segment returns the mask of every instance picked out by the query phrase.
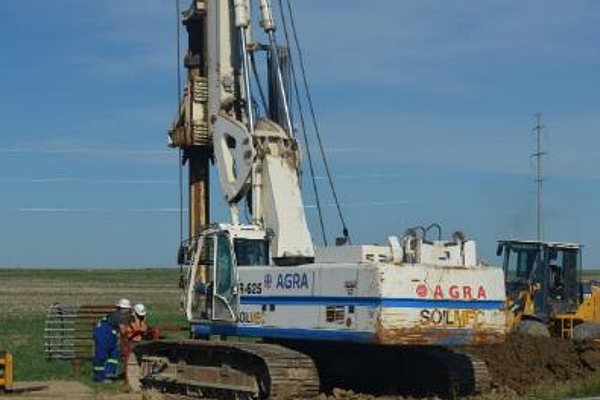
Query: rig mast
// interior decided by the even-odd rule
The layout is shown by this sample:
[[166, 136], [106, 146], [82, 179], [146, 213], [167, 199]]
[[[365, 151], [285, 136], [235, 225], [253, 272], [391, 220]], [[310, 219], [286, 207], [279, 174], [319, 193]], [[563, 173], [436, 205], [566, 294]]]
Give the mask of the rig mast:
[[188, 45], [184, 60], [184, 65], [188, 72], [188, 76], [176, 119], [169, 133], [169, 145], [180, 149], [182, 153], [182, 162], [188, 164], [189, 178], [189, 236], [190, 242], [199, 235], [203, 227], [207, 226], [210, 222], [209, 193], [209, 163], [213, 156], [213, 145], [208, 126], [208, 69], [206, 61], [206, 14], [203, 1], [195, 1], [190, 8], [183, 14], [183, 22], [188, 34]]

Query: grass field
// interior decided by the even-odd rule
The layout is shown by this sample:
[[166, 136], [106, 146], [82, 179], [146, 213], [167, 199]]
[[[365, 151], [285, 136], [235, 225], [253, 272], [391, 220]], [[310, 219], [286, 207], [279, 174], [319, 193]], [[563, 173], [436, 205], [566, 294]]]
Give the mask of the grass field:
[[[44, 349], [43, 340], [45, 315], [48, 306], [55, 303], [79, 305], [84, 304], [113, 304], [121, 297], [127, 297], [133, 302], [141, 302], [148, 306], [149, 312], [149, 324], [154, 325], [176, 325], [185, 326], [186, 322], [179, 309], [180, 291], [177, 286], [179, 275], [178, 269], [117, 270], [34, 270], [0, 269], [0, 283], [3, 287], [0, 291], [0, 350], [10, 351], [14, 355], [15, 379], [22, 381], [30, 381], [71, 378], [71, 363], [59, 361], [47, 362], [44, 358]], [[89, 365], [84, 365], [84, 372], [89, 371]]]
[[593, 280], [600, 281], [600, 269], [586, 269], [582, 270], [582, 278], [584, 281], [588, 281]]
[[[173, 269], [112, 270], [92, 269], [68, 270], [52, 270], [0, 269], [0, 282], [2, 286], [0, 293], [0, 349], [12, 352], [15, 358], [15, 376], [18, 381], [32, 381], [66, 379], [72, 379], [71, 363], [58, 361], [48, 362], [44, 359], [43, 339], [45, 315], [48, 306], [55, 303], [80, 305], [85, 304], [113, 304], [119, 297], [128, 297], [134, 302], [142, 302], [150, 309], [149, 320], [152, 325], [172, 325], [184, 327], [187, 325], [179, 308], [181, 292], [178, 288], [179, 270]], [[543, 385], [521, 399], [536, 399], [557, 400], [580, 396], [591, 396], [600, 394], [600, 376], [581, 382], [573, 382], [553, 386]], [[480, 397], [476, 400], [498, 400], [519, 399], [516, 395], [495, 393]], [[600, 279], [600, 270], [585, 271], [584, 279]], [[89, 365], [84, 365], [83, 383], [91, 383]]]

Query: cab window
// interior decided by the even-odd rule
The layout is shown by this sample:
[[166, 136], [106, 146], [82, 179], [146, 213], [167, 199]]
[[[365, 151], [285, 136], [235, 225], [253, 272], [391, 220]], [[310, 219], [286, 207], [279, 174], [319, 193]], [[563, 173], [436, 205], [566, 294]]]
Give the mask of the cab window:
[[269, 250], [268, 241], [264, 240], [248, 239], [241, 239], [239, 238], [234, 240], [234, 250], [238, 267], [239, 266], [264, 266], [269, 265]]
[[233, 267], [233, 263], [229, 239], [226, 235], [218, 235], [217, 240], [217, 251], [216, 258], [217, 256], [216, 281], [216, 293], [228, 299], [232, 295], [233, 277], [234, 272]]
[[214, 251], [214, 239], [212, 235], [204, 237], [200, 257], [200, 265], [206, 265], [211, 266], [213, 265]]
[[533, 248], [529, 247], [511, 246], [506, 256], [508, 257], [507, 268], [505, 272], [509, 280], [516, 280], [525, 281], [531, 278], [531, 274], [535, 265], [538, 260], [539, 252], [539, 248], [535, 247]]

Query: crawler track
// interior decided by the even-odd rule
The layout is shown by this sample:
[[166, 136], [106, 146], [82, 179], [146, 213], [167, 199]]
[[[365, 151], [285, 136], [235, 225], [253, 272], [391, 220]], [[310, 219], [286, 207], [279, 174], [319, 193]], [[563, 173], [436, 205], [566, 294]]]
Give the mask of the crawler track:
[[316, 396], [319, 390], [319, 381], [317, 371], [312, 360], [303, 354], [279, 345], [229, 342], [188, 341], [184, 342], [155, 342], [135, 348], [141, 367], [141, 388], [193, 397], [236, 398], [282, 399], [291, 397], [300, 398], [310, 398]]
[[257, 343], [217, 342], [196, 340], [180, 342], [154, 342], [139, 347], [135, 350], [140, 364], [141, 377], [140, 382], [143, 389], [195, 398], [206, 397], [222, 399], [276, 399], [297, 398], [306, 399], [316, 396], [320, 389], [327, 392], [337, 387], [377, 395], [395, 394], [423, 396], [437, 395], [447, 398], [483, 393], [489, 390], [491, 382], [485, 363], [474, 355], [447, 348], [427, 347], [393, 347], [314, 342]]
[[491, 389], [491, 378], [487, 367], [484, 361], [471, 354], [443, 348], [435, 349], [430, 349], [418, 350], [417, 353], [422, 353], [431, 359], [440, 369], [442, 376], [446, 376], [438, 394], [449, 397], [462, 396], [485, 393]]

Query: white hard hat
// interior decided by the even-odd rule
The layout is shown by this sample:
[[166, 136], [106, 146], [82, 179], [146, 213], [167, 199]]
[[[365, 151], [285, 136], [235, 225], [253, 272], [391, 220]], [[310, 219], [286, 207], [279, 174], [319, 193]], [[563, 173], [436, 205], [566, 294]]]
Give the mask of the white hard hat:
[[145, 316], [147, 312], [146, 308], [143, 304], [139, 303], [141, 304], [136, 304], [134, 307], [134, 311], [136, 315], [141, 316]]
[[125, 298], [121, 298], [117, 303], [116, 305], [118, 308], [125, 309], [130, 309], [131, 307], [131, 303], [129, 299]]

